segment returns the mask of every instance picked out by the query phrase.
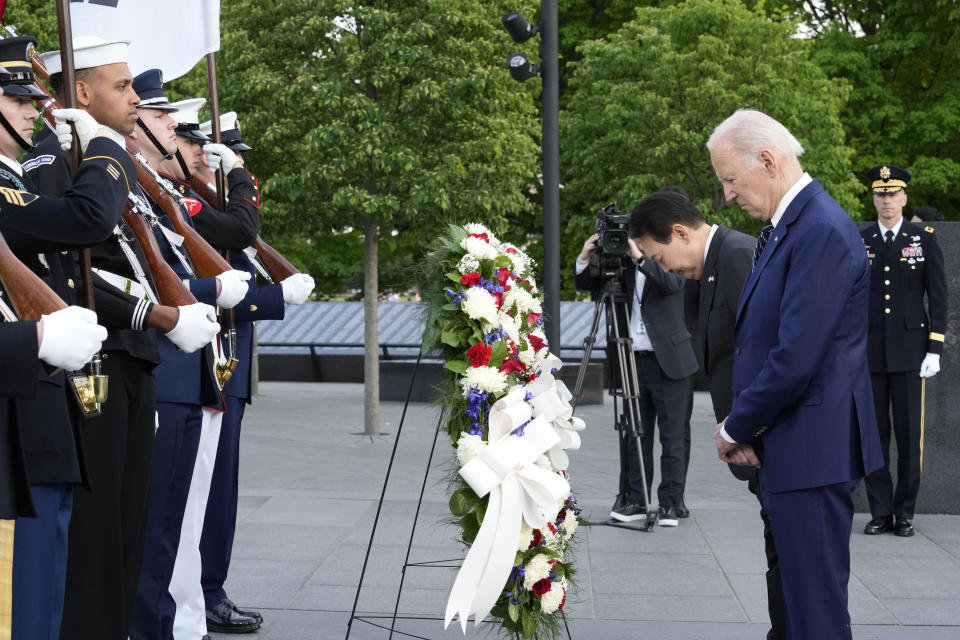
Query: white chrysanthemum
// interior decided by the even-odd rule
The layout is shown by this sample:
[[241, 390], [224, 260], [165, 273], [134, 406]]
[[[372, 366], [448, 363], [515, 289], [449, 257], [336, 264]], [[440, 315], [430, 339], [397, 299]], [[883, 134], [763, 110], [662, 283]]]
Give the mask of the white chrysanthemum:
[[518, 351], [518, 358], [520, 362], [527, 366], [528, 370], [534, 366], [536, 360], [536, 356], [532, 347], [522, 350]]
[[480, 436], [464, 433], [460, 437], [457, 443], [457, 458], [461, 466], [465, 465], [472, 460], [481, 454], [488, 445]]
[[497, 249], [487, 242], [480, 238], [474, 237], [467, 237], [461, 241], [460, 246], [470, 254], [479, 260], [486, 259], [494, 259], [499, 255]]
[[477, 223], [466, 223], [463, 228], [467, 231], [468, 234], [486, 234], [490, 237], [490, 231], [483, 224]]
[[520, 341], [520, 329], [518, 319], [505, 313], [504, 309], [509, 307], [505, 306], [498, 312], [497, 320], [501, 329], [506, 332], [509, 337], [517, 347], [519, 347]]
[[567, 582], [564, 577], [558, 582], [553, 582], [549, 591], [541, 596], [540, 604], [542, 612], [548, 614], [554, 613], [559, 609], [560, 605], [563, 601], [567, 587]]
[[509, 307], [516, 306], [521, 315], [525, 316], [530, 313], [542, 313], [542, 308], [540, 302], [520, 286], [514, 286], [504, 295], [504, 307], [511, 308]]
[[550, 557], [544, 554], [538, 553], [526, 563], [524, 570], [524, 582], [523, 586], [525, 590], [531, 590], [533, 585], [540, 580], [549, 577], [551, 570]]
[[476, 257], [468, 253], [462, 257], [457, 266], [457, 270], [462, 274], [476, 272], [479, 270], [480, 264]]
[[567, 511], [565, 519], [561, 525], [565, 535], [569, 537], [573, 535], [578, 526], [578, 520], [575, 514], [571, 511]]
[[528, 549], [532, 541], [533, 530], [523, 517], [521, 520], [521, 531], [518, 539], [517, 546], [518, 551], [524, 551]]
[[461, 308], [471, 319], [494, 323], [498, 321], [498, 313], [497, 302], [490, 292], [483, 288], [478, 286], [474, 286], [467, 290], [461, 303]]
[[479, 367], [469, 367], [460, 382], [465, 395], [474, 387], [493, 393], [497, 393], [502, 391], [506, 388], [507, 380], [507, 375], [492, 367], [484, 366]]

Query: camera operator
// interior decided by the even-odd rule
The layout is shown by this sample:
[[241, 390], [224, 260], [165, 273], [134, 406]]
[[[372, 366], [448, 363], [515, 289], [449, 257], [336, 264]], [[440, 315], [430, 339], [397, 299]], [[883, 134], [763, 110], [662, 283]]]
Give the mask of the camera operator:
[[[661, 447], [661, 482], [657, 490], [659, 503], [657, 519], [660, 526], [677, 526], [678, 510], [685, 511], [682, 492], [685, 473], [684, 436], [692, 393], [693, 378], [698, 366], [690, 334], [684, 323], [684, 276], [666, 272], [654, 261], [646, 258], [633, 238], [638, 215], [636, 208], [629, 217], [609, 215], [609, 207], [598, 213], [598, 231], [586, 240], [575, 266], [574, 283], [580, 289], [598, 293], [609, 279], [618, 279], [625, 304], [619, 307], [626, 317], [617, 317], [619, 327], [628, 327], [632, 338], [639, 388], [639, 417], [643, 432], [641, 444], [647, 486], [651, 486], [653, 474], [653, 429], [658, 424]], [[621, 490], [610, 516], [622, 522], [645, 519], [643, 486], [637, 461], [636, 441], [630, 434], [620, 431]], [[607, 350], [613, 382], [621, 378], [615, 358], [610, 356], [615, 336], [610, 335], [611, 319], [608, 318]]]

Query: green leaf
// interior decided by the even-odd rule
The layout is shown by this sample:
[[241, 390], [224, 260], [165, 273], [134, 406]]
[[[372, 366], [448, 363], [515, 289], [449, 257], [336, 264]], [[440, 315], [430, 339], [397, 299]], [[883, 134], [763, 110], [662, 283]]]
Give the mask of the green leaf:
[[504, 255], [499, 255], [494, 261], [494, 266], [497, 268], [505, 268], [512, 271], [513, 266], [513, 262], [509, 257]]
[[518, 606], [511, 601], [508, 605], [507, 610], [508, 615], [511, 621], [517, 622], [519, 615], [520, 610]]
[[449, 272], [444, 274], [447, 278], [458, 284], [459, 284], [462, 276], [457, 272]]
[[449, 507], [452, 514], [456, 516], [464, 516], [468, 514], [480, 500], [470, 488], [464, 488], [455, 492], [450, 496], [449, 503]]
[[527, 609], [523, 609], [521, 612], [521, 617], [522, 633], [524, 638], [532, 638], [535, 636], [538, 624], [537, 620], [531, 612]]
[[487, 366], [499, 369], [502, 365], [508, 353], [508, 346], [505, 340], [498, 340], [492, 347], [491, 356]]
[[442, 305], [441, 309], [445, 311], [456, 311], [460, 309], [459, 305], [456, 304], [452, 302]]
[[441, 335], [441, 342], [448, 345], [452, 347], [460, 347], [460, 337], [459, 333], [450, 331], [443, 331]]
[[478, 523], [482, 524], [484, 518], [487, 505], [486, 501], [480, 500], [475, 504], [476, 518]]
[[444, 364], [444, 368], [458, 374], [462, 374], [466, 372], [468, 365], [466, 361], [462, 360], [449, 360]]
[[467, 514], [460, 519], [460, 525], [462, 529], [462, 538], [465, 543], [472, 544], [475, 539], [480, 527], [475, 518], [472, 514]]

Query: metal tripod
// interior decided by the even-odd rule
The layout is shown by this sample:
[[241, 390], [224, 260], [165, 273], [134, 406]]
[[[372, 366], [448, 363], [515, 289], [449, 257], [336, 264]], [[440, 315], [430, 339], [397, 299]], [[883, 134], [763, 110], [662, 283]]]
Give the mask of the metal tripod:
[[[640, 439], [644, 430], [640, 423], [639, 386], [632, 339], [628, 327], [625, 332], [620, 329], [619, 317], [627, 318], [627, 299], [619, 278], [609, 277], [605, 279], [602, 294], [596, 302], [590, 333], [584, 338], [584, 351], [573, 395], [573, 406], [574, 412], [580, 396], [589, 360], [594, 346], [602, 312], [606, 313], [607, 323], [612, 332], [608, 332], [608, 344], [611, 336], [615, 344], [616, 362], [620, 383], [619, 390], [615, 382], [611, 381], [611, 389], [614, 399], [616, 416], [616, 395], [621, 395], [623, 399], [623, 420], [618, 420], [616, 427], [621, 439], [632, 437], [636, 443], [637, 460], [643, 491], [643, 502], [647, 518], [639, 528], [644, 531], [652, 531], [657, 521], [657, 512], [651, 510]], [[626, 528], [636, 527], [618, 523], [614, 525]], [[625, 491], [622, 485], [621, 494]]]

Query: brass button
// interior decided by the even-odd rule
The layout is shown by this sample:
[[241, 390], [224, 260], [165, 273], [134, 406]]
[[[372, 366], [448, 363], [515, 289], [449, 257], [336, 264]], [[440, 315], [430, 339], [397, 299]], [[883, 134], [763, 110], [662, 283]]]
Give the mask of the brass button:
[[257, 311], [258, 309], [257, 305], [253, 304], [251, 305], [250, 306], [250, 311], [253, 312]]
[[887, 287], [888, 286], [890, 285], [890, 281], [889, 280], [885, 280], [884, 283]]
[[60, 251], [61, 255], [68, 255], [69, 252], [67, 251]]
[[885, 308], [885, 313], [889, 314], [891, 313], [891, 309], [889, 308]]
[[885, 266], [884, 269], [884, 271], [888, 272], [890, 269], [890, 267], [889, 266]]
[[75, 284], [73, 279], [68, 279], [67, 284], [68, 287], [72, 289], [73, 288], [75, 288]]
[[885, 297], [886, 300], [889, 300], [891, 296], [889, 295], [891, 294], [886, 294]]

